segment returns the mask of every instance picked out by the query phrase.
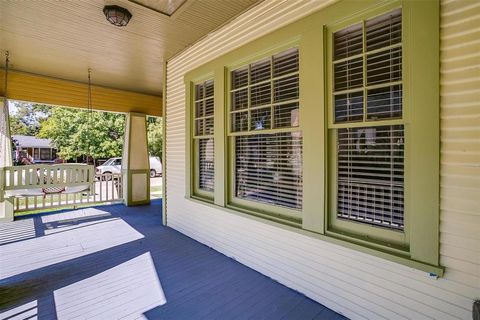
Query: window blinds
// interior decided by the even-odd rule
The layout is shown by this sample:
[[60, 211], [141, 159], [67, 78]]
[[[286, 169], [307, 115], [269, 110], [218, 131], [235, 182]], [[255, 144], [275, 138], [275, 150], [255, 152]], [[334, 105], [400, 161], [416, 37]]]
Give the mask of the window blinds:
[[337, 212], [339, 217], [397, 229], [403, 228], [403, 216], [404, 150], [404, 131], [403, 125], [371, 127], [359, 128], [347, 128], [338, 130], [338, 192], [337, 197], [338, 205]]
[[[334, 123], [347, 125], [337, 129], [337, 135], [337, 217], [384, 227], [391, 229], [404, 230], [404, 125], [389, 125], [388, 120], [401, 119], [403, 110], [401, 8], [388, 13], [338, 31], [333, 34], [333, 95]], [[349, 128], [347, 123], [364, 122], [364, 127], [353, 126]], [[374, 123], [380, 120], [385, 121], [379, 126]]]
[[[235, 166], [234, 170], [235, 196], [238, 198], [286, 208], [300, 210], [302, 206], [302, 134], [295, 128], [299, 126], [299, 54], [297, 48], [291, 48], [273, 56], [253, 63], [235, 70], [231, 71], [230, 108], [230, 131], [234, 145]], [[258, 131], [258, 134], [252, 134], [253, 131]], [[283, 132], [276, 132], [278, 128]]]
[[231, 72], [231, 88], [230, 92], [231, 106], [230, 114], [231, 118], [230, 132], [240, 132], [281, 128], [298, 126], [298, 121], [292, 121], [291, 113], [295, 111], [298, 117], [299, 99], [299, 57], [297, 48], [292, 48], [266, 59], [253, 63], [248, 66], [237, 69]]
[[209, 80], [195, 85], [194, 118], [194, 143], [195, 151], [197, 155], [195, 164], [196, 168], [195, 172], [197, 176], [196, 183], [198, 189], [209, 192], [214, 192], [214, 141], [213, 137], [214, 129], [214, 85], [213, 80]]
[[401, 10], [397, 9], [390, 13], [365, 21], [365, 45], [363, 38], [363, 24], [358, 24], [334, 33], [333, 38], [333, 80], [335, 119], [335, 123], [354, 122], [368, 120], [402, 118], [402, 54], [401, 31]]
[[235, 137], [235, 182], [235, 193], [237, 197], [288, 208], [302, 209], [302, 137], [300, 132], [287, 132], [282, 133], [240, 136]]
[[198, 139], [198, 146], [199, 156], [198, 160], [199, 172], [199, 176], [198, 185], [199, 189], [207, 191], [214, 191], [214, 142], [213, 138], [208, 138], [204, 139]]

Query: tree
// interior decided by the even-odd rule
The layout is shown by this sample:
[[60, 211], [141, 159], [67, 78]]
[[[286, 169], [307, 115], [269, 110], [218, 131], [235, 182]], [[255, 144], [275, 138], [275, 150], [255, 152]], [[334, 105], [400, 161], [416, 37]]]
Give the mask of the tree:
[[[74, 160], [83, 156], [90, 156], [94, 159], [103, 159], [122, 156], [122, 152], [125, 120], [125, 115], [105, 112], [90, 112], [83, 110], [60, 107], [51, 107], [43, 105], [20, 103], [15, 103], [10, 121], [13, 134], [20, 134], [31, 135], [51, 139], [57, 148], [59, 157], [65, 160]], [[148, 152], [152, 156], [162, 157], [162, 125], [161, 118], [155, 117], [147, 117]]]
[[50, 117], [45, 121], [42, 124], [39, 136], [45, 138], [50, 138], [59, 150], [58, 154], [62, 159], [71, 160], [85, 155], [90, 156], [94, 159], [102, 159], [121, 156], [123, 144], [125, 117], [123, 114], [119, 114], [103, 112], [91, 112], [80, 110], [56, 107], [52, 109]]
[[29, 134], [29, 130], [27, 126], [15, 115], [10, 115], [9, 119], [11, 136], [12, 135], [27, 135]]
[[10, 119], [11, 135], [23, 135], [36, 136], [39, 132], [43, 122], [47, 120], [51, 113], [51, 107], [46, 105], [38, 104], [33, 104], [14, 101], [11, 106]]
[[148, 125], [147, 129], [148, 149], [149, 155], [159, 157], [161, 160], [162, 156], [163, 135], [161, 118], [157, 117], [147, 117], [147, 125]]

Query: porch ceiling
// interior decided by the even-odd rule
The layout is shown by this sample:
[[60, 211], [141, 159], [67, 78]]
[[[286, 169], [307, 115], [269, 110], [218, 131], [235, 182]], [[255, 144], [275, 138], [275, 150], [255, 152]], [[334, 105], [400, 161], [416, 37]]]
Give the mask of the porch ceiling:
[[[10, 51], [11, 67], [16, 70], [73, 81], [86, 82], [88, 67], [93, 69], [92, 79], [96, 85], [154, 95], [161, 95], [162, 85], [163, 61], [229, 20], [260, 0], [188, 0], [169, 16], [143, 6], [145, 1], [109, 0], [58, 1], [54, 0], [30, 1], [8, 1], [0, 1], [0, 49], [2, 53], [6, 50]], [[115, 4], [126, 8], [134, 15], [128, 26], [121, 28], [115, 27], [106, 21], [102, 11], [104, 4]], [[4, 60], [0, 65], [4, 68]]]

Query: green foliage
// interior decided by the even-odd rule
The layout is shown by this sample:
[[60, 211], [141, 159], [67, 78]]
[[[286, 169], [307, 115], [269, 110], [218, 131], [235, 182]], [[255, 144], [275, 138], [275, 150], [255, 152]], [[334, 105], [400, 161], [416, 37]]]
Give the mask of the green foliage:
[[52, 108], [51, 115], [42, 125], [39, 136], [45, 138], [51, 138], [59, 150], [58, 154], [62, 159], [69, 160], [85, 155], [89, 155], [94, 159], [101, 159], [121, 156], [122, 151], [125, 117], [123, 114], [118, 114], [103, 112], [94, 112], [90, 113], [87, 111], [64, 108]]
[[147, 117], [147, 125], [148, 151], [151, 156], [158, 156], [161, 160], [162, 156], [163, 135], [162, 130], [162, 123], [161, 118], [157, 117]]
[[[83, 156], [90, 156], [94, 159], [105, 159], [122, 156], [122, 152], [125, 120], [125, 115], [112, 113], [95, 111], [91, 113], [87, 111], [60, 107], [52, 107], [44, 105], [14, 102], [10, 118], [11, 135], [28, 135], [51, 139], [57, 147], [59, 157], [65, 160], [73, 160]], [[148, 153], [153, 156], [162, 157], [162, 125], [161, 118], [155, 117], [147, 117]]]
[[13, 115], [14, 116], [11, 115], [9, 119], [11, 135], [27, 135], [29, 134], [29, 130], [26, 124], [21, 121], [17, 116]]
[[51, 107], [45, 105], [37, 104], [32, 104], [20, 102], [13, 102], [12, 111], [10, 115], [10, 119], [11, 135], [23, 135], [36, 136], [39, 132], [43, 122], [50, 116], [51, 112]]

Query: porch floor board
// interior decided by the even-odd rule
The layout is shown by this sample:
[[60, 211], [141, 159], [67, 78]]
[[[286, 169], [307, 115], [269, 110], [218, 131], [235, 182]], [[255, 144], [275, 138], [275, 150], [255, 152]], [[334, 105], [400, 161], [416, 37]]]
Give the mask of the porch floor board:
[[0, 225], [0, 319], [208, 319], [346, 319], [340, 315], [301, 294], [170, 228], [162, 226], [161, 201], [156, 200], [150, 206], [130, 207], [115, 205], [65, 211], [25, 218], [11, 223]]

